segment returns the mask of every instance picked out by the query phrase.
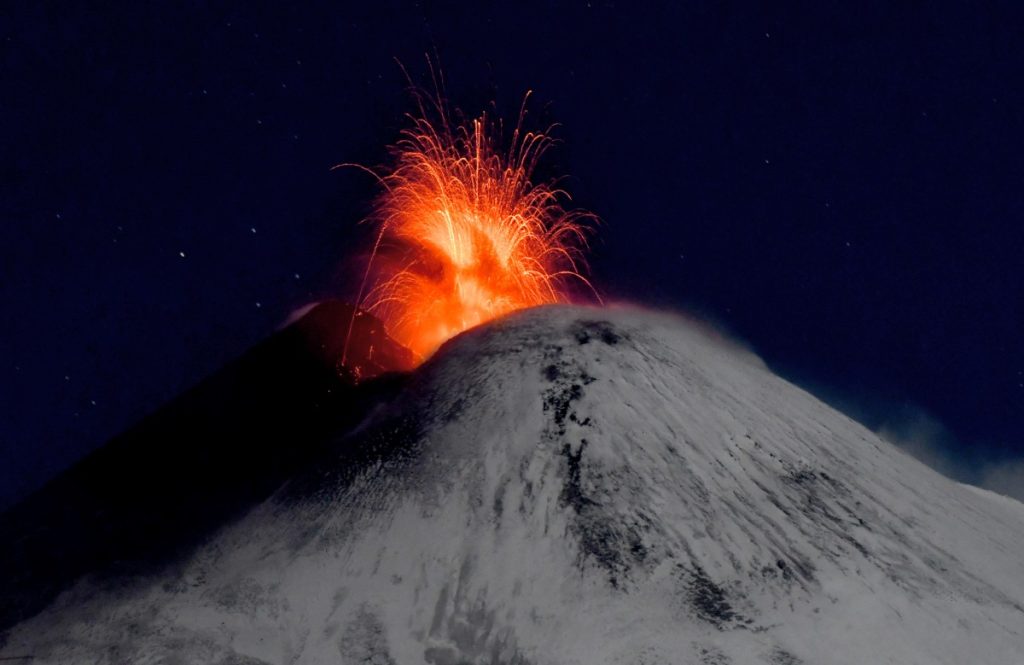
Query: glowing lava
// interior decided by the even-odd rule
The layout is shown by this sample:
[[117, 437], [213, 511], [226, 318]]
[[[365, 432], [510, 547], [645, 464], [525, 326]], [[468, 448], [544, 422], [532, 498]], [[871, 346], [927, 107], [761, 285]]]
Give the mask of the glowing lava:
[[524, 132], [523, 125], [527, 95], [507, 148], [500, 145], [501, 129], [484, 114], [467, 121], [453, 121], [442, 101], [431, 104], [435, 121], [431, 121], [422, 98], [418, 98], [420, 116], [409, 116], [411, 123], [393, 149], [393, 170], [379, 178], [384, 187], [371, 218], [380, 228], [367, 273], [365, 307], [382, 319], [390, 335], [423, 360], [444, 341], [466, 329], [518, 309], [569, 300], [573, 281], [594, 293], [581, 271], [591, 214], [562, 206], [570, 197], [553, 183], [534, 183], [531, 179], [538, 161], [552, 143], [549, 132]]

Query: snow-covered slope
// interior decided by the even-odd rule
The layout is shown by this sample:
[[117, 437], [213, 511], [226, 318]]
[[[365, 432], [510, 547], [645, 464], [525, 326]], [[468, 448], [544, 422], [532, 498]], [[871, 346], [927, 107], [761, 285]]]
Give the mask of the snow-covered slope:
[[756, 358], [684, 320], [650, 312], [559, 307], [526, 311], [455, 338], [418, 372], [407, 389], [354, 436], [338, 443], [339, 456], [289, 483], [269, 501], [217, 534], [189, 560], [146, 579], [84, 580], [43, 613], [11, 630], [3, 656], [33, 655], [36, 662], [169, 663], [519, 664], [934, 663], [1024, 663], [1024, 511], [1019, 504], [948, 481], [806, 393], [768, 372]]

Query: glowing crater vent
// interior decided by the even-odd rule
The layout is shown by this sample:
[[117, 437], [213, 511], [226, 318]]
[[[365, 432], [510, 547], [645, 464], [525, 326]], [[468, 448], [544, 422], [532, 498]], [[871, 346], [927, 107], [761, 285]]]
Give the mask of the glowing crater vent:
[[470, 120], [453, 119], [442, 101], [430, 102], [430, 111], [420, 96], [418, 116], [409, 115], [410, 124], [392, 150], [392, 170], [380, 178], [383, 188], [371, 217], [380, 229], [367, 272], [365, 306], [384, 321], [390, 335], [423, 360], [446, 340], [464, 330], [517, 309], [570, 300], [574, 286], [597, 296], [582, 273], [586, 234], [593, 215], [564, 207], [570, 196], [553, 182], [531, 182], [538, 161], [553, 142], [548, 132], [524, 132], [525, 101], [507, 147], [501, 145], [501, 129], [484, 114]]

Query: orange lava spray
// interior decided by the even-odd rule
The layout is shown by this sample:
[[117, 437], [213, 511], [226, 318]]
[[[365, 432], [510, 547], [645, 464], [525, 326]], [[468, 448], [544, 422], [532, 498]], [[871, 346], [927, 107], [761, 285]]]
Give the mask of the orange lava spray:
[[582, 273], [587, 237], [594, 215], [565, 207], [570, 196], [554, 182], [536, 183], [532, 180], [538, 161], [553, 142], [550, 133], [523, 130], [528, 92], [507, 146], [501, 147], [501, 127], [484, 114], [468, 120], [453, 121], [440, 94], [427, 104], [423, 95], [416, 95], [420, 115], [408, 115], [409, 124], [392, 150], [392, 169], [378, 178], [383, 187], [370, 219], [380, 228], [359, 297], [361, 305], [382, 319], [389, 334], [423, 360], [443, 342], [462, 331], [515, 310], [538, 305], [568, 301], [580, 284], [596, 299], [596, 293]]

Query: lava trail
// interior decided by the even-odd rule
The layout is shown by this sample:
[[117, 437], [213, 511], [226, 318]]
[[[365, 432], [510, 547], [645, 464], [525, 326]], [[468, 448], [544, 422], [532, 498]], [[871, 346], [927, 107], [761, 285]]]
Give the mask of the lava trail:
[[390, 169], [378, 178], [383, 187], [370, 218], [378, 230], [359, 298], [361, 305], [382, 319], [390, 335], [423, 360], [451, 336], [512, 311], [549, 303], [568, 302], [579, 292], [600, 300], [586, 276], [583, 254], [595, 217], [587, 212], [569, 207], [570, 196], [554, 181], [534, 182], [535, 166], [554, 142], [549, 131], [525, 131], [527, 93], [508, 142], [502, 142], [502, 125], [484, 113], [472, 118], [453, 117], [441, 95], [416, 94], [418, 114], [408, 114], [409, 124], [392, 148]]

